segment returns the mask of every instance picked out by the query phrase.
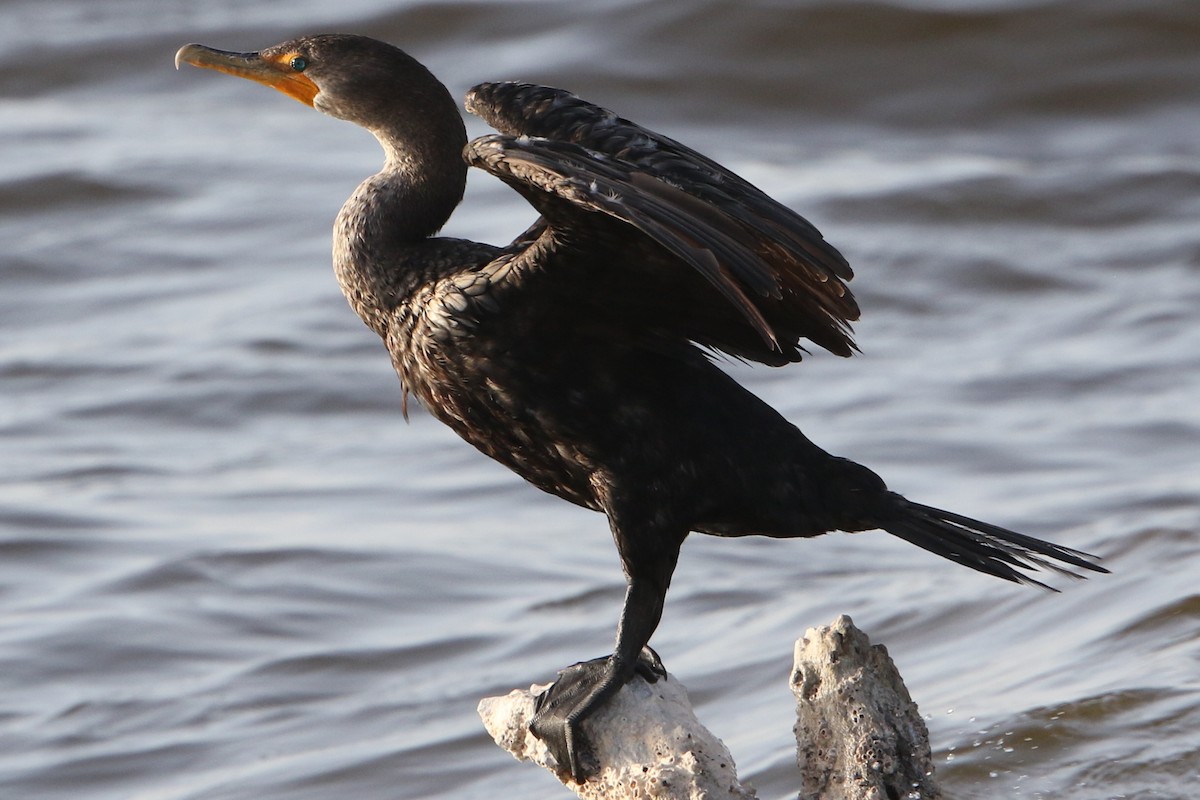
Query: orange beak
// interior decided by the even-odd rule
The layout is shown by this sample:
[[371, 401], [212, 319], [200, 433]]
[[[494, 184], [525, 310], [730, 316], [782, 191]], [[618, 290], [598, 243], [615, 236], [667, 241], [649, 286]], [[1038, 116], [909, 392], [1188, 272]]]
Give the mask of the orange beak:
[[176, 53], [175, 62], [177, 70], [181, 63], [187, 63], [197, 67], [211, 69], [252, 80], [271, 87], [311, 107], [320, 88], [301, 72], [292, 67], [292, 62], [298, 53], [279, 53], [265, 58], [259, 53], [241, 53], [218, 50], [197, 44], [187, 44]]

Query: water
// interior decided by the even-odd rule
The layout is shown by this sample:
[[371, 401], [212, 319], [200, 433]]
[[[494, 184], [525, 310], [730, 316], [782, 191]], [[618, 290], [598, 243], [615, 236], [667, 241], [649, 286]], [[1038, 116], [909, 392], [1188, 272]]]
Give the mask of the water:
[[[905, 494], [1104, 555], [1113, 573], [1051, 595], [988, 580], [877, 533], [801, 542], [690, 540], [655, 645], [763, 798], [794, 796], [787, 675], [793, 638], [845, 611], [891, 651], [929, 722], [941, 779], [953, 797], [1187, 798], [1200, 786], [1200, 468], [1200, 225], [1200, 10], [1188, 0], [1157, 3], [1013, 1], [809, 2], [398, 3], [379, 0], [178, 3], [11, 0], [0, 9], [0, 448], [0, 798], [421, 798], [562, 797], [551, 777], [515, 763], [492, 745], [473, 714], [477, 698], [550, 677], [558, 666], [607, 651], [623, 586], [604, 520], [529, 489], [419, 412], [406, 426], [386, 354], [342, 302], [328, 268], [328, 227], [343, 199], [380, 159], [370, 136], [246, 82], [170, 66], [185, 41], [251, 50], [299, 33], [342, 29], [393, 40], [423, 59], [459, 95], [477, 80], [519, 78], [564, 86], [710, 153], [812, 218], [857, 267], [862, 357], [847, 361], [817, 355], [791, 370], [735, 369], [825, 448], [869, 463]], [[503, 242], [532, 218], [517, 196], [481, 173], [448, 233]]]

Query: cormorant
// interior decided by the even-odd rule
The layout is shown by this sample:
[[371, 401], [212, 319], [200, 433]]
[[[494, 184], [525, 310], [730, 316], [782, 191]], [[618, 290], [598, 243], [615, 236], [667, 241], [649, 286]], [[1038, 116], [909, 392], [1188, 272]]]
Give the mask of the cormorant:
[[[776, 367], [801, 360], [803, 338], [843, 357], [855, 351], [849, 325], [860, 313], [848, 287], [851, 267], [814, 226], [727, 169], [683, 145], [558, 89], [520, 83], [483, 83], [470, 90], [465, 106], [500, 132], [467, 142], [464, 123], [448, 90], [420, 63], [388, 43], [341, 33], [297, 38], [255, 53], [225, 52], [189, 43], [175, 60], [264, 83], [326, 114], [355, 123], [376, 135], [387, 157], [382, 171], [364, 180], [338, 213], [334, 229], [333, 260], [338, 282], [356, 313], [383, 339], [405, 390], [470, 443], [544, 491], [607, 515], [628, 583], [613, 654], [566, 669], [540, 704], [530, 729], [548, 744], [563, 773], [583, 782], [595, 770], [580, 724], [638, 671], [652, 678], [662, 667], [649, 648], [683, 540], [693, 531], [722, 536], [812, 537], [826, 532], [880, 529], [970, 568], [1012, 581], [1043, 585], [1021, 570], [1080, 568], [1105, 573], [1093, 556], [903, 498], [866, 467], [824, 452], [785, 419], [712, 363], [714, 351]], [[520, 193], [541, 216], [507, 247], [434, 236], [463, 197], [468, 165], [488, 171]]]

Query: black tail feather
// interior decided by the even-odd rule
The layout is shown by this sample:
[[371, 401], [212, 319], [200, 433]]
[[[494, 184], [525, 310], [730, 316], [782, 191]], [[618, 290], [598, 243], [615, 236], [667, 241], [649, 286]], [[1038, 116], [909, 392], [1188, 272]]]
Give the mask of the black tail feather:
[[1034, 585], [1053, 591], [1057, 590], [1021, 571], [1049, 570], [1075, 578], [1085, 577], [1066, 566], [1102, 573], [1109, 571], [1096, 563], [1097, 557], [1084, 552], [1064, 547], [984, 522], [940, 509], [915, 503], [896, 495], [897, 503], [894, 516], [881, 524], [880, 528], [921, 548], [978, 571], [1010, 581]]

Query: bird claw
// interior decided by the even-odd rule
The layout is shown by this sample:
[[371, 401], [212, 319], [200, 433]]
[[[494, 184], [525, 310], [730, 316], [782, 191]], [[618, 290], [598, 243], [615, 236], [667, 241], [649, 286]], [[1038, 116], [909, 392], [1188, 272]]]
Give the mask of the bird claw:
[[656, 651], [647, 645], [642, 650], [635, 664], [635, 673], [640, 676], [648, 683], [656, 683], [660, 678], [665, 680], [668, 676], [667, 671]]
[[636, 674], [650, 684], [668, 675], [657, 653], [645, 646], [631, 668], [621, 668], [610, 655], [572, 665], [560, 671], [556, 681], [535, 699], [535, 713], [529, 724], [530, 733], [545, 743], [556, 764], [559, 775], [581, 784], [598, 772], [600, 765], [594, 749], [582, 729], [582, 722], [600, 707]]

